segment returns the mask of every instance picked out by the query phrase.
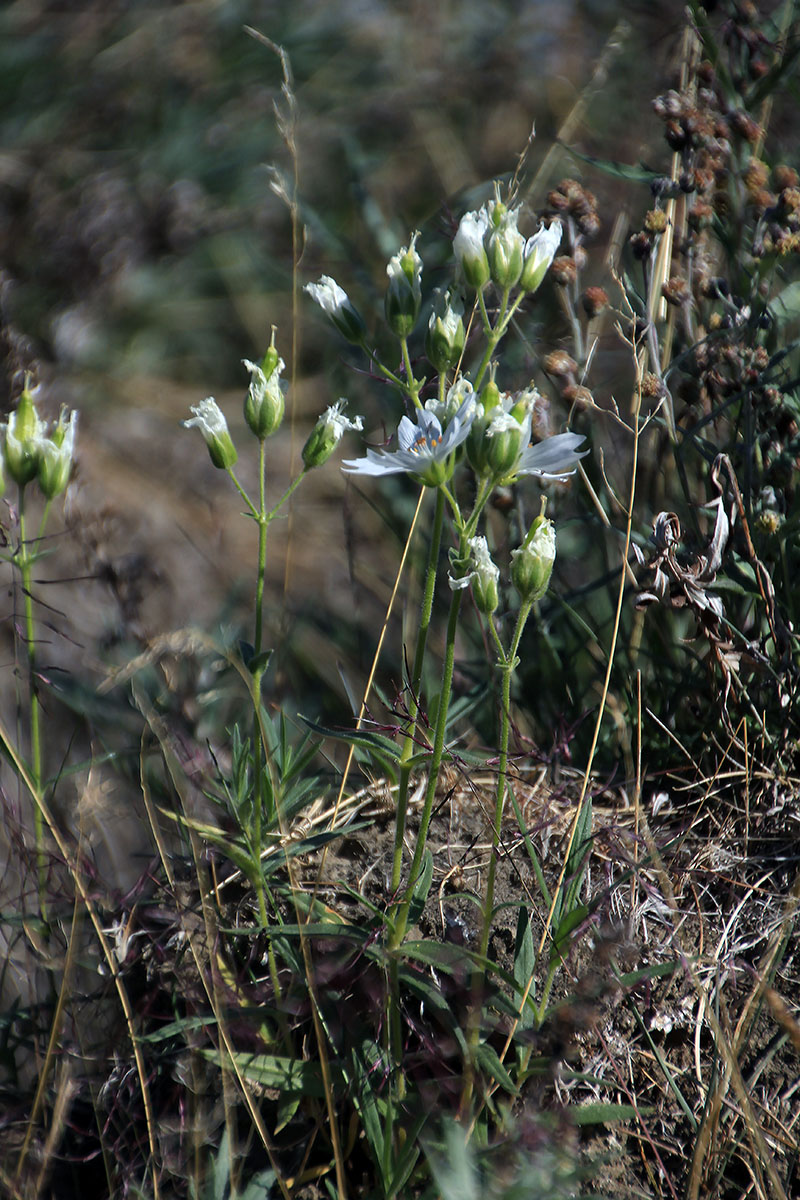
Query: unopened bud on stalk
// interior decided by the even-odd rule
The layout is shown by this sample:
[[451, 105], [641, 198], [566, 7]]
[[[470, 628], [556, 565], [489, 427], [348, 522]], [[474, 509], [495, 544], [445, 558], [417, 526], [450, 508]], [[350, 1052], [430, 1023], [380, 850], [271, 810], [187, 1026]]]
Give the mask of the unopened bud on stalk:
[[306, 284], [304, 289], [329, 317], [336, 328], [350, 343], [357, 345], [362, 344], [367, 329], [362, 317], [351, 302], [345, 291], [329, 276], [323, 275], [317, 283]]
[[387, 321], [393, 333], [400, 338], [408, 337], [415, 327], [419, 314], [421, 303], [421, 284], [422, 260], [415, 247], [419, 232], [412, 233], [408, 247], [401, 248], [398, 254], [392, 257], [386, 268], [389, 282], [385, 298], [385, 312]]
[[462, 218], [454, 240], [454, 252], [467, 285], [479, 292], [490, 279], [489, 262], [484, 243], [485, 236], [490, 225], [487, 211], [483, 208], [478, 211], [468, 212]]
[[184, 421], [183, 425], [188, 428], [197, 427], [205, 439], [213, 465], [219, 469], [229, 469], [236, 463], [238, 455], [227, 426], [226, 420], [213, 397], [209, 397], [196, 406], [191, 406], [192, 418]]
[[41, 490], [46, 499], [51, 500], [64, 491], [68, 484], [73, 462], [74, 444], [78, 415], [77, 411], [73, 411], [67, 419], [67, 408], [62, 408], [58, 422], [49, 437], [43, 438], [40, 447], [40, 455], [37, 478]]
[[485, 536], [479, 535], [469, 539], [470, 556], [466, 562], [460, 561], [451, 553], [454, 569], [465, 572], [455, 577], [449, 576], [451, 590], [461, 590], [471, 584], [476, 606], [482, 614], [489, 616], [497, 609], [499, 602], [498, 582], [499, 578], [499, 570], [492, 560]]
[[556, 555], [556, 545], [555, 528], [552, 522], [540, 514], [534, 521], [522, 546], [512, 552], [511, 579], [523, 602], [534, 603], [541, 599], [547, 590], [551, 576]]
[[502, 291], [512, 288], [520, 279], [523, 267], [525, 246], [525, 240], [517, 227], [519, 209], [510, 210], [498, 200], [491, 205], [490, 230], [487, 245], [487, 252], [491, 277], [497, 288]]
[[440, 296], [431, 314], [426, 339], [426, 352], [429, 360], [438, 372], [443, 373], [458, 365], [463, 353], [465, 341], [465, 332], [463, 320], [463, 305], [457, 296], [448, 291]]
[[36, 476], [40, 461], [42, 444], [44, 437], [44, 424], [40, 419], [33, 401], [33, 395], [27, 383], [20, 397], [16, 410], [9, 415], [8, 422], [2, 426], [3, 434], [3, 456], [6, 467], [10, 476], [22, 488]]
[[560, 221], [556, 220], [547, 228], [543, 227], [524, 244], [524, 262], [519, 282], [521, 289], [527, 293], [535, 292], [541, 284], [545, 274], [552, 263], [562, 237], [562, 227]]
[[307, 470], [323, 465], [331, 456], [346, 430], [362, 430], [363, 422], [360, 416], [352, 420], [345, 416], [343, 410], [347, 403], [346, 398], [341, 398], [336, 404], [329, 406], [324, 414], [320, 417], [302, 449], [302, 459]]
[[273, 327], [271, 344], [260, 366], [246, 360], [242, 360], [252, 378], [244, 403], [244, 417], [251, 431], [262, 441], [274, 433], [279, 427], [283, 419], [285, 408], [285, 400], [280, 375], [285, 365], [283, 359], [279, 357], [274, 345], [275, 331]]
[[477, 475], [481, 476], [490, 473], [489, 458], [490, 443], [487, 439], [486, 434], [494, 412], [502, 409], [502, 395], [494, 379], [494, 365], [492, 365], [490, 378], [481, 390], [478, 399], [478, 409], [466, 442], [466, 450], [468, 461]]

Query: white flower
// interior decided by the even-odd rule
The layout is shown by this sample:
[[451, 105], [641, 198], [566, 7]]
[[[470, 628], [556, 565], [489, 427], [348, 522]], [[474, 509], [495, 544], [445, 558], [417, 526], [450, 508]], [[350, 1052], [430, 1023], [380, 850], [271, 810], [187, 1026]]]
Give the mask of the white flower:
[[520, 283], [523, 290], [530, 293], [538, 289], [553, 259], [562, 239], [562, 227], [560, 221], [556, 220], [547, 228], [541, 226], [537, 233], [526, 241], [524, 251], [524, 263]]
[[328, 407], [318, 420], [307, 440], [302, 452], [303, 463], [309, 469], [322, 465], [333, 453], [345, 432], [349, 430], [361, 431], [363, 427], [363, 419], [359, 416], [353, 419], [346, 417], [344, 411], [347, 401], [344, 397], [333, 405]]
[[195, 427], [199, 429], [206, 442], [214, 466], [221, 469], [227, 469], [235, 464], [238, 456], [227, 426], [226, 419], [213, 397], [208, 397], [190, 410], [195, 416], [182, 422], [186, 428]]
[[474, 599], [479, 610], [488, 616], [495, 611], [499, 602], [498, 582], [500, 573], [490, 554], [485, 536], [478, 535], [469, 539], [470, 557], [467, 566], [473, 569], [461, 577], [455, 578], [449, 572], [448, 577], [449, 586], [453, 590], [461, 590], [472, 584]]
[[345, 306], [350, 303], [346, 292], [331, 276], [322, 275], [318, 283], [309, 283], [305, 285], [304, 289], [321, 308], [331, 317], [338, 315]]
[[489, 279], [489, 264], [484, 243], [484, 239], [490, 226], [489, 216], [485, 206], [479, 210], [466, 213], [461, 219], [453, 244], [455, 255], [461, 267], [464, 277], [471, 287], [479, 290]]
[[426, 409], [417, 409], [416, 422], [405, 416], [401, 419], [397, 432], [398, 450], [391, 452], [368, 449], [365, 458], [344, 461], [343, 469], [350, 473], [372, 476], [407, 473], [417, 476], [428, 486], [438, 486], [447, 481], [452, 473], [452, 463], [448, 461], [451, 454], [467, 437], [476, 409], [473, 397], [470, 393], [443, 429], [439, 417]]
[[463, 409], [467, 401], [472, 401], [475, 405], [477, 412], [477, 400], [472, 383], [463, 376], [459, 376], [447, 391], [445, 401], [441, 402], [437, 397], [432, 397], [425, 401], [424, 407], [426, 411], [434, 414], [442, 424], [447, 425], [459, 410]]
[[584, 436], [569, 432], [551, 436], [536, 444], [528, 447], [524, 450], [515, 472], [516, 475], [533, 475], [544, 479], [561, 480], [574, 473], [579, 459], [585, 456], [589, 451], [577, 452], [577, 448], [585, 441]]
[[365, 333], [365, 327], [363, 319], [350, 300], [347, 294], [331, 276], [323, 275], [317, 283], [308, 283], [303, 288], [329, 317], [342, 335], [353, 344], [361, 344]]

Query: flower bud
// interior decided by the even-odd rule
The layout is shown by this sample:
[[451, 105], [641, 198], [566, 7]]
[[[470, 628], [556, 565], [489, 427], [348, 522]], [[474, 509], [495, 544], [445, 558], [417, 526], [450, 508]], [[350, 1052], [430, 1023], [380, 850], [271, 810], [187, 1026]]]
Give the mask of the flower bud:
[[44, 425], [39, 417], [33, 401], [33, 395], [26, 383], [16, 410], [9, 415], [8, 421], [2, 428], [4, 432], [3, 445], [3, 457], [10, 476], [22, 488], [36, 476], [40, 461], [42, 444], [44, 437]]
[[318, 283], [305, 284], [304, 289], [331, 319], [334, 325], [346, 340], [357, 345], [362, 344], [366, 331], [366, 327], [362, 317], [352, 304], [344, 290], [330, 276], [322, 275]]
[[219, 469], [229, 469], [236, 463], [238, 455], [228, 429], [226, 420], [213, 397], [209, 397], [196, 406], [191, 406], [191, 412], [196, 415], [182, 423], [186, 428], [197, 427], [205, 439], [213, 465]]
[[499, 570], [491, 558], [485, 536], [479, 535], [469, 539], [470, 555], [467, 561], [459, 560], [455, 552], [450, 557], [457, 574], [448, 576], [451, 590], [460, 590], [471, 584], [476, 605], [479, 611], [488, 617], [497, 609], [499, 602], [498, 582], [499, 578]]
[[324, 414], [320, 417], [302, 449], [302, 458], [306, 469], [311, 469], [322, 465], [330, 458], [346, 430], [360, 430], [364, 427], [361, 416], [351, 420], [345, 416], [343, 410], [347, 403], [346, 398], [341, 398], [336, 404], [329, 406]]
[[462, 218], [454, 240], [454, 252], [464, 278], [468, 285], [479, 292], [490, 279], [489, 262], [484, 244], [484, 239], [489, 227], [489, 219], [485, 207], [476, 212], [467, 212]]
[[531, 418], [524, 405], [517, 405], [508, 412], [503, 406], [495, 410], [486, 431], [488, 466], [493, 475], [501, 479], [513, 475], [523, 450], [527, 446], [530, 439]]
[[525, 240], [517, 227], [519, 208], [510, 210], [498, 200], [491, 205], [491, 227], [487, 243], [487, 252], [492, 280], [498, 289], [505, 290], [512, 288], [520, 278], [524, 260]]
[[556, 554], [555, 528], [551, 521], [540, 514], [534, 521], [522, 546], [512, 552], [511, 579], [522, 601], [532, 603], [539, 601], [547, 590], [552, 572]]
[[414, 232], [407, 247], [402, 248], [399, 253], [392, 257], [386, 268], [389, 282], [385, 298], [385, 312], [387, 321], [393, 333], [399, 338], [405, 338], [412, 332], [418, 319], [421, 303], [421, 283], [422, 261], [414, 246], [420, 233]]
[[[250, 385], [244, 401], [244, 417], [251, 431], [262, 441], [273, 434], [279, 427], [283, 419], [285, 408], [285, 401], [280, 375], [285, 365], [283, 359], [278, 357], [273, 344], [265, 356], [261, 367], [247, 360], [241, 360], [252, 376]], [[271, 363], [271, 370], [267, 370]]]
[[463, 353], [465, 341], [465, 332], [463, 320], [463, 303], [449, 291], [440, 296], [430, 318], [426, 340], [426, 352], [429, 360], [438, 372], [444, 373], [458, 364]]
[[74, 409], [67, 420], [67, 408], [62, 408], [58, 422], [50, 436], [42, 439], [37, 477], [40, 488], [46, 499], [51, 500], [64, 491], [68, 483], [72, 466], [78, 413]]
[[524, 263], [519, 283], [522, 290], [528, 293], [535, 292], [542, 282], [545, 274], [552, 263], [562, 237], [562, 227], [560, 221], [556, 220], [547, 228], [543, 227], [525, 243], [524, 254]]
[[477, 477], [490, 473], [488, 453], [490, 444], [487, 440], [486, 433], [494, 411], [502, 404], [502, 394], [495, 382], [492, 368], [492, 375], [480, 392], [477, 411], [465, 444], [468, 460]]

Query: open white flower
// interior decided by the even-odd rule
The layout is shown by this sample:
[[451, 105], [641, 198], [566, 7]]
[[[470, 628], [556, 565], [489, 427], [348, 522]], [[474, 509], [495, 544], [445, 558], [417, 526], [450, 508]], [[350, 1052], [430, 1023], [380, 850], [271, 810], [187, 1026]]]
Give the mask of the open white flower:
[[549, 437], [534, 445], [527, 447], [522, 454], [514, 475], [530, 475], [549, 480], [564, 480], [576, 470], [579, 459], [588, 454], [588, 450], [578, 452], [577, 448], [586, 440], [582, 435], [568, 432]]
[[397, 432], [398, 449], [392, 452], [367, 449], [365, 458], [344, 461], [343, 467], [346, 472], [370, 476], [409, 473], [417, 477], [427, 486], [439, 486], [450, 478], [454, 464], [450, 459], [451, 454], [467, 437], [477, 408], [471, 391], [443, 429], [438, 415], [425, 409], [416, 411], [416, 423], [405, 415], [400, 421]]

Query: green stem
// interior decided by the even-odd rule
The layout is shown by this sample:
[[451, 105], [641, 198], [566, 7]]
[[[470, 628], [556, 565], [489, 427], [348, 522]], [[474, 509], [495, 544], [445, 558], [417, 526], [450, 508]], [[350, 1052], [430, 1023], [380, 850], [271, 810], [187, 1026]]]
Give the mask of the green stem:
[[[19, 490], [19, 520], [20, 546], [18, 560], [22, 586], [25, 622], [26, 653], [28, 662], [30, 762], [31, 778], [37, 792], [41, 791], [42, 777], [40, 708], [36, 672], [36, 634], [33, 608], [32, 585], [32, 570], [33, 556], [27, 543], [25, 504], [25, 488], [23, 484]], [[34, 809], [34, 823], [40, 913], [43, 920], [47, 919], [46, 889], [47, 867], [44, 845], [44, 830], [42, 812], [37, 804]], [[39, 536], [43, 533], [43, 522]]]
[[[420, 875], [443, 754], [455, 658], [455, 643], [462, 592], [459, 588], [452, 593], [447, 629], [445, 656], [432, 753], [422, 815], [404, 899], [401, 904], [390, 937], [390, 949], [396, 949], [402, 941], [405, 934], [415, 886]], [[463, 543], [460, 552], [463, 557], [464, 549]]]
[[524, 628], [532, 606], [530, 602], [523, 602], [518, 615], [514, 634], [508, 654], [504, 654], [492, 623], [492, 628], [501, 651], [499, 665], [503, 677], [502, 681], [498, 772], [491, 853], [487, 879], [480, 949], [481, 959], [486, 959], [493, 913], [495, 883], [502, 829], [502, 821], [506, 797], [508, 768], [508, 748], [510, 732], [510, 706], [512, 677], [518, 663], [517, 653]]
[[419, 386], [414, 376], [408, 346], [407, 338], [401, 337], [401, 343], [403, 359], [406, 372], [407, 380], [407, 393], [417, 409], [421, 407], [421, 401], [419, 395]]
[[415, 748], [422, 674], [428, 634], [432, 612], [444, 514], [445, 498], [442, 489], [437, 489], [434, 517], [430, 543], [418, 633], [409, 691], [409, 722], [401, 753], [398, 791], [391, 893], [396, 894], [400, 885], [409, 786], [411, 771], [410, 760]]

